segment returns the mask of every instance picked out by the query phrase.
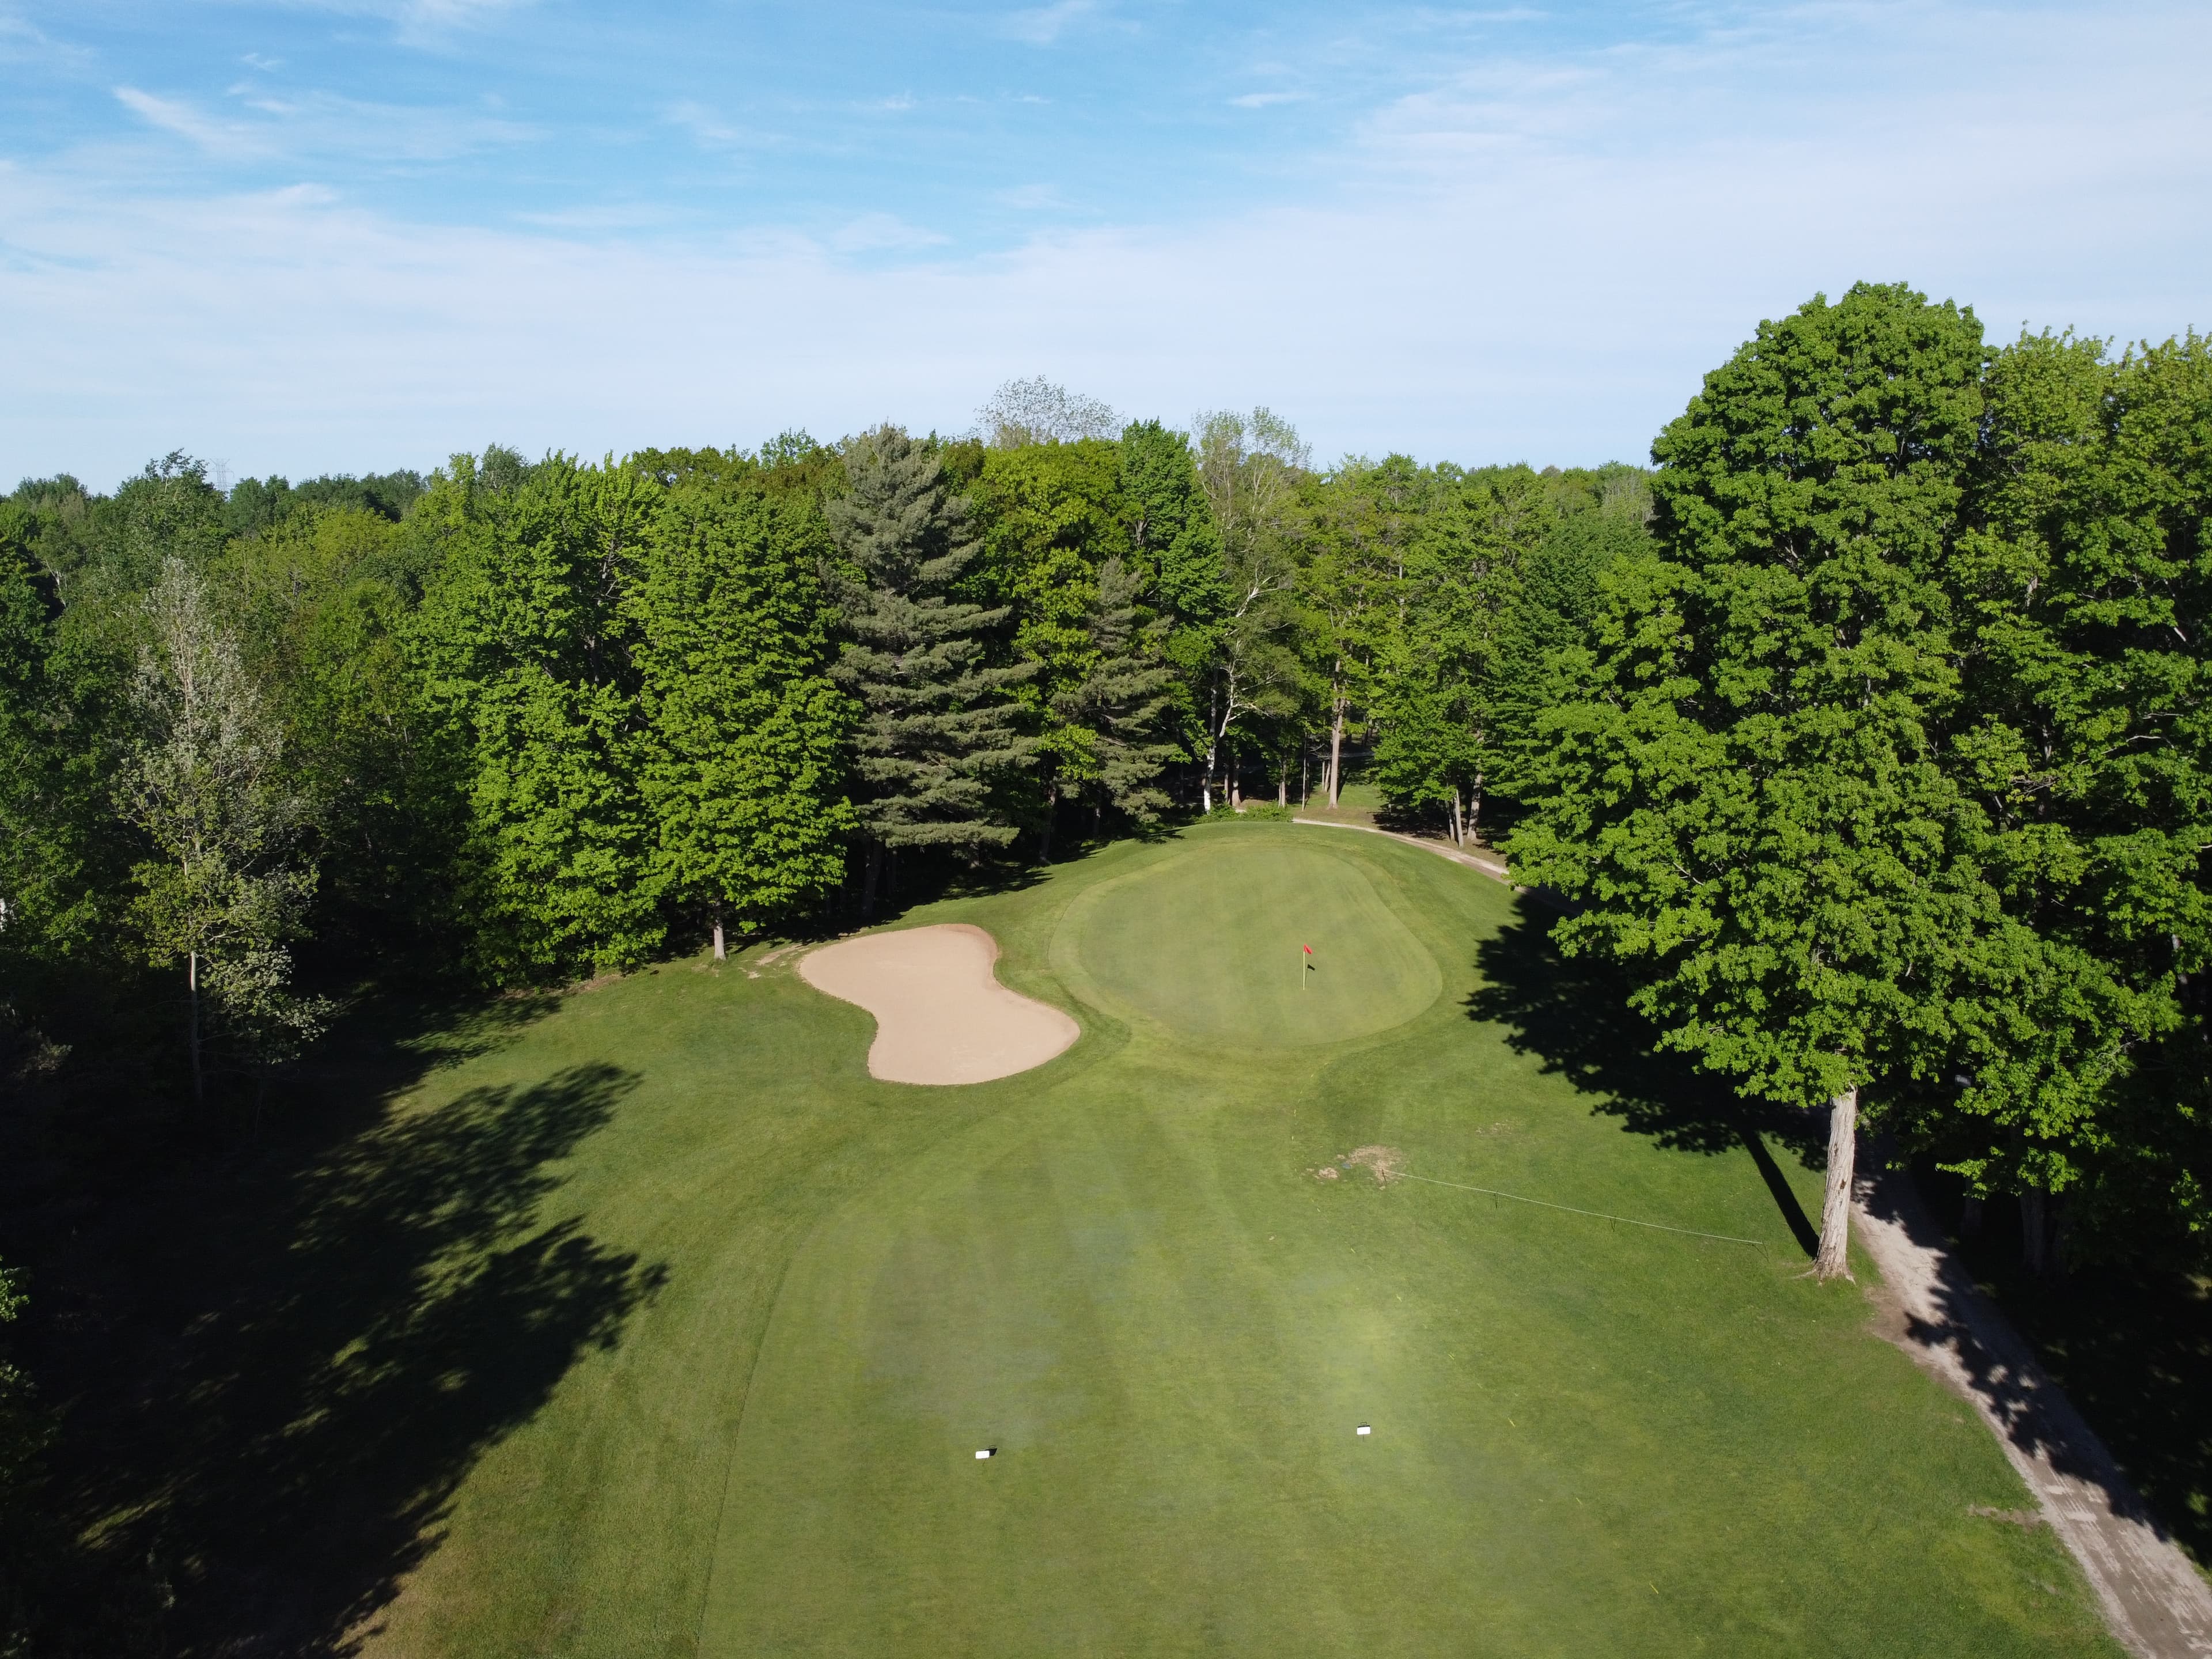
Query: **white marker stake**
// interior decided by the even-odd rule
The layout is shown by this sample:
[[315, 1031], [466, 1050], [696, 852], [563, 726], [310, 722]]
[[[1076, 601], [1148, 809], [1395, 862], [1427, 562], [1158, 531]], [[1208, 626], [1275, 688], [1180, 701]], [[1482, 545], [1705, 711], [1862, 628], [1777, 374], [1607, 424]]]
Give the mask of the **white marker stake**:
[[1356, 1434], [1363, 1437], [1369, 1436], [1371, 1432], [1370, 1425], [1365, 1424], [1362, 1424], [1357, 1426]]
[[[996, 1448], [988, 1448], [979, 1449], [975, 1453], [977, 1460], [989, 1459], [995, 1455]], [[1364, 1428], [1361, 1432], [1366, 1431]]]

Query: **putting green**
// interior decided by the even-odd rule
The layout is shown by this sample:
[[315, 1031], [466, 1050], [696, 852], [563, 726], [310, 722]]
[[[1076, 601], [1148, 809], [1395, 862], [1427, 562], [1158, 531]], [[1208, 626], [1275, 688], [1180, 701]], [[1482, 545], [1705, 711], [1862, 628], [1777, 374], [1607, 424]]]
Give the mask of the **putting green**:
[[[929, 906], [900, 922], [974, 921], [999, 939], [1005, 982], [1076, 1012], [1085, 1037], [1048, 1066], [970, 1088], [912, 1090], [867, 1077], [870, 1019], [750, 951], [723, 969], [678, 963], [574, 999], [502, 1047], [432, 1075], [399, 1110], [426, 1146], [469, 1142], [436, 1130], [598, 1066], [629, 1079], [589, 1135], [538, 1170], [544, 1195], [510, 1233], [460, 1239], [406, 1329], [538, 1328], [485, 1317], [520, 1261], [623, 1261], [652, 1291], [576, 1350], [540, 1403], [486, 1436], [390, 1604], [362, 1603], [369, 1656], [1186, 1655], [2090, 1656], [2118, 1659], [2086, 1588], [2051, 1536], [1987, 1516], [2033, 1503], [1973, 1416], [1873, 1333], [1858, 1287], [1816, 1285], [1749, 1151], [1674, 1151], [1625, 1123], [1511, 1030], [1468, 1018], [1479, 942], [1518, 924], [1512, 895], [1477, 874], [1380, 838], [1243, 823], [1088, 857], [1020, 891]], [[1419, 1183], [1316, 1179], [1316, 1168], [1369, 1143], [1399, 1147], [1420, 1174], [1757, 1242], [1748, 1246], [1663, 1234]], [[446, 1353], [451, 1401], [510, 1361]], [[1280, 971], [1283, 945], [1327, 952], [1313, 992]], [[1784, 1155], [1799, 1201], [1816, 1205], [1820, 1178]]]
[[1438, 963], [1352, 858], [1326, 846], [1216, 843], [1200, 853], [1143, 869], [1093, 889], [1071, 905], [1062, 930], [1098, 1000], [1122, 1016], [1149, 1018], [1182, 1037], [1218, 1045], [1284, 1049], [1339, 1042], [1401, 1025], [1434, 1002], [1444, 986]]

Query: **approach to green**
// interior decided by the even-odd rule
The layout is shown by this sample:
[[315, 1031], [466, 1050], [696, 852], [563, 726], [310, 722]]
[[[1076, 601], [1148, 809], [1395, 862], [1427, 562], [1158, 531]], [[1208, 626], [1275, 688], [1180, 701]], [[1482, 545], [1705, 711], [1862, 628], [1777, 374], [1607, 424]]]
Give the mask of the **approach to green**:
[[590, 990], [433, 1075], [393, 1106], [392, 1131], [433, 1148], [518, 1113], [561, 1123], [507, 1232], [454, 1241], [453, 1284], [511, 1260], [623, 1263], [624, 1290], [528, 1414], [487, 1442], [440, 1511], [434, 1540], [360, 1632], [369, 1655], [2115, 1655], [2086, 1586], [2050, 1534], [2003, 1518], [2033, 1504], [1975, 1417], [1874, 1332], [1858, 1287], [1811, 1282], [1791, 1206], [1817, 1203], [1820, 1176], [1755, 1136], [1694, 1132], [1627, 1066], [1600, 1065], [1586, 1046], [1608, 1016], [1541, 984], [1543, 921], [1497, 883], [1386, 838], [1240, 822], [1107, 848], [1019, 890], [933, 904], [893, 924], [972, 923], [998, 940], [1000, 981], [1076, 1018], [1081, 1039], [1036, 1070], [967, 1087], [917, 1087], [870, 1077], [871, 1018], [804, 982], [788, 948], [672, 964]]

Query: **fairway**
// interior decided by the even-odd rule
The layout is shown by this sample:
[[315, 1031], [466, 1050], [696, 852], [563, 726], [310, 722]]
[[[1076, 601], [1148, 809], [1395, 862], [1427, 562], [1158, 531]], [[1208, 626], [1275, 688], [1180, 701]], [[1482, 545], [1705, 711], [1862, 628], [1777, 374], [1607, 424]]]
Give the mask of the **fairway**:
[[[634, 1259], [653, 1289], [572, 1364], [536, 1412], [486, 1448], [441, 1513], [436, 1545], [362, 1630], [372, 1655], [2114, 1655], [2079, 1577], [2049, 1534], [1988, 1516], [2031, 1502], [1973, 1417], [1873, 1334], [1857, 1288], [1818, 1285], [1748, 1150], [1669, 1151], [1469, 1010], [1480, 942], [1517, 921], [1514, 896], [1480, 875], [1381, 838], [1237, 823], [1097, 854], [1019, 891], [932, 905], [897, 923], [974, 922], [998, 939], [1004, 983], [1076, 1015], [1083, 1038], [1040, 1069], [972, 1087], [921, 1089], [868, 1077], [869, 1016], [811, 990], [783, 960], [673, 963], [585, 995], [423, 1084], [397, 1110], [418, 1124], [602, 1067], [625, 1079], [600, 1120], [553, 1164], [527, 1229]], [[1663, 1234], [1425, 1184], [1316, 1170], [1371, 1144], [1398, 1148], [1414, 1173], [1741, 1239], [1753, 1246]], [[1817, 1202], [1818, 1176], [1782, 1157], [1800, 1201]]]

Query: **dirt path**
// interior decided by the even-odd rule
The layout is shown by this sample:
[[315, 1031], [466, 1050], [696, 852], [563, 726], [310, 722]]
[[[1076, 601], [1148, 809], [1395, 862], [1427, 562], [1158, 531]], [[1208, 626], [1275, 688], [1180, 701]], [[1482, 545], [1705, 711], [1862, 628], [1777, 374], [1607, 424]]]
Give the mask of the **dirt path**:
[[1077, 1023], [1066, 1013], [1005, 988], [995, 980], [996, 940], [980, 927], [944, 924], [849, 939], [811, 951], [799, 963], [799, 975], [819, 991], [862, 1007], [876, 1018], [878, 1029], [867, 1056], [870, 1073], [880, 1079], [927, 1085], [967, 1085], [1012, 1075], [1045, 1063], [1069, 1048], [1081, 1034]]
[[1510, 877], [1504, 861], [1492, 854], [1468, 853], [1445, 843], [1364, 825], [1346, 823], [1308, 817], [1293, 817], [1294, 823], [1375, 834], [1426, 850], [1480, 872], [1497, 880], [1510, 884]]
[[2117, 1639], [2140, 1659], [2189, 1659], [2212, 1655], [2212, 1592], [2183, 1552], [2160, 1528], [2100, 1442], [2002, 1316], [1975, 1287], [1901, 1172], [1890, 1171], [1861, 1182], [1856, 1216], [1861, 1242], [1883, 1278], [1872, 1292], [1884, 1334], [1977, 1409], [2038, 1501], [2042, 1516], [2085, 1571]]

